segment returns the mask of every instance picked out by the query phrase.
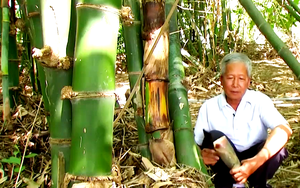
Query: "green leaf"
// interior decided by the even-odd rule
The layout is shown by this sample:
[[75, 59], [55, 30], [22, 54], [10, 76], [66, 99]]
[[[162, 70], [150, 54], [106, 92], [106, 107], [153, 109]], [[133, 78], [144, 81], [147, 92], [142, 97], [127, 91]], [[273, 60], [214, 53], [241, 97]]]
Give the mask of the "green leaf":
[[39, 154], [33, 153], [30, 154], [25, 156], [25, 158], [31, 158], [37, 156]]
[[[14, 172], [19, 172], [19, 169], [21, 168], [17, 167], [15, 169], [14, 167]], [[25, 171], [25, 166], [22, 166], [21, 171], [21, 173], [24, 169]]]
[[20, 158], [15, 157], [11, 157], [7, 159], [2, 159], [1, 162], [5, 163], [20, 164], [21, 160]]

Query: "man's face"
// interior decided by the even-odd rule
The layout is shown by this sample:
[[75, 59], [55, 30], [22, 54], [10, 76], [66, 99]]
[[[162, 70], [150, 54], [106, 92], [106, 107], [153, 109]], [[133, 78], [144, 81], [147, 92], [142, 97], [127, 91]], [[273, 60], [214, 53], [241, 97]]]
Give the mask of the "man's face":
[[221, 83], [223, 87], [225, 93], [227, 97], [227, 101], [237, 100], [241, 100], [247, 88], [249, 87], [250, 83], [250, 78], [248, 77], [246, 65], [244, 63], [240, 62], [233, 62], [235, 63], [231, 63], [226, 66], [226, 72], [221, 77]]

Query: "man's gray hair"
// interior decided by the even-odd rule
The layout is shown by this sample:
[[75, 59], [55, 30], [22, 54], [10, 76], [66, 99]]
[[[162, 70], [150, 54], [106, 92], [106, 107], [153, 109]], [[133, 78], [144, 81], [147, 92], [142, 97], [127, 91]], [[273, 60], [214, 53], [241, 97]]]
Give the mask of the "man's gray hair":
[[221, 61], [221, 75], [225, 75], [224, 74], [226, 71], [226, 66], [231, 63], [234, 63], [239, 62], [244, 63], [247, 69], [247, 73], [249, 77], [251, 77], [252, 65], [251, 61], [246, 54], [240, 53], [229, 53], [231, 54], [227, 54]]

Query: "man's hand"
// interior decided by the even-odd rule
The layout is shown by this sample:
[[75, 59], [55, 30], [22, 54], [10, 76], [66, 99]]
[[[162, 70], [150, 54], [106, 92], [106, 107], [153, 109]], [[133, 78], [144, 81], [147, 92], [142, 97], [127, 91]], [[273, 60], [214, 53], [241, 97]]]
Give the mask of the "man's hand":
[[253, 173], [259, 168], [260, 164], [259, 165], [256, 157], [254, 157], [252, 158], [246, 159], [242, 161], [241, 162], [241, 166], [236, 168], [233, 168], [230, 172], [231, 175], [232, 173], [232, 176], [237, 183], [246, 183], [249, 176]]
[[201, 150], [201, 154], [204, 162], [204, 164], [209, 165], [215, 165], [216, 163], [219, 159], [219, 157], [214, 149], [209, 149], [205, 148]]

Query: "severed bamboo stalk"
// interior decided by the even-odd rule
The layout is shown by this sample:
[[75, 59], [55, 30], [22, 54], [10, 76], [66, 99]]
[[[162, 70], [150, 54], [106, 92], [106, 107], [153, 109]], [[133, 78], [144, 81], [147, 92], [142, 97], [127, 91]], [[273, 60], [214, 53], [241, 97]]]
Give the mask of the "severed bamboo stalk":
[[235, 168], [240, 166], [240, 162], [233, 148], [227, 139], [226, 136], [222, 136], [222, 137], [213, 142], [214, 147], [217, 153], [225, 164], [230, 168], [230, 169]]

